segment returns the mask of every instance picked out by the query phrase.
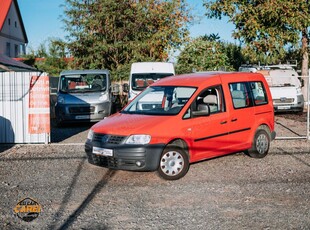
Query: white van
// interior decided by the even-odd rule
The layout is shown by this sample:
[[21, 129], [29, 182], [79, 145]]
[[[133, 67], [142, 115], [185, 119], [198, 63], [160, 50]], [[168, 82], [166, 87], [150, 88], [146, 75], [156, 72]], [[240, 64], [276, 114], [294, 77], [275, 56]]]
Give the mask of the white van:
[[111, 90], [110, 72], [107, 70], [68, 70], [60, 73], [58, 90], [57, 95], [57, 102], [55, 106], [56, 122], [58, 126], [64, 123], [68, 123], [95, 122], [99, 121], [111, 114], [112, 99]]
[[298, 78], [298, 73], [292, 68], [282, 69], [278, 69], [260, 70], [256, 72], [262, 73], [265, 77], [267, 81], [272, 95], [274, 108], [275, 112], [282, 112], [287, 111], [298, 112], [302, 112], [304, 107], [304, 99], [301, 88], [301, 84]]
[[130, 101], [142, 91], [147, 87], [158, 80], [165, 77], [175, 75], [175, 71], [173, 63], [163, 62], [136, 62], [131, 65], [131, 68], [129, 80], [129, 91], [128, 100]]

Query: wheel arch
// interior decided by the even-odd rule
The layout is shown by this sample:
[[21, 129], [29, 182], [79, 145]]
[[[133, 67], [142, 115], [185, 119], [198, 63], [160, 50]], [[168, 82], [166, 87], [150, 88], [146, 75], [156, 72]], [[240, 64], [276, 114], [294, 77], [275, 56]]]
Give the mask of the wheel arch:
[[265, 130], [267, 133], [271, 141], [271, 128], [267, 125], [269, 124], [264, 123], [262, 124], [260, 124], [256, 129], [254, 133], [254, 135], [260, 130]]
[[166, 147], [172, 146], [176, 146], [182, 148], [185, 152], [187, 156], [189, 161], [190, 161], [190, 155], [188, 145], [183, 139], [179, 138], [175, 139], [174, 139], [169, 142]]

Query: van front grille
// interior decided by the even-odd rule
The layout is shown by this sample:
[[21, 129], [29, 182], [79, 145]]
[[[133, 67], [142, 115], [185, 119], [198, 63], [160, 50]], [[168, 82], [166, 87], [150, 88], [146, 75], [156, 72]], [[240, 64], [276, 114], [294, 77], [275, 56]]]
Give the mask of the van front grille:
[[78, 106], [80, 107], [74, 106], [76, 107], [69, 107], [69, 113], [72, 114], [84, 114], [86, 115], [93, 114], [95, 110], [95, 107], [93, 106]]
[[276, 104], [280, 104], [293, 103], [294, 102], [294, 98], [283, 98], [279, 99], [273, 99], [273, 102]]
[[110, 135], [103, 134], [99, 134], [95, 133], [93, 136], [93, 141], [102, 143], [115, 144], [121, 144], [124, 140], [126, 137], [127, 136]]

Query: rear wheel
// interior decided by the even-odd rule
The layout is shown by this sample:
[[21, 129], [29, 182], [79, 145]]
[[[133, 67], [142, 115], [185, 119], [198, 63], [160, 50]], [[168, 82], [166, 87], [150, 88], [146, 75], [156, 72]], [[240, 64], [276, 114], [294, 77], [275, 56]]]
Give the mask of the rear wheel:
[[168, 180], [176, 180], [181, 178], [187, 174], [189, 167], [189, 160], [187, 155], [183, 149], [179, 147], [175, 146], [171, 146], [166, 148], [165, 148], [162, 154], [160, 159], [158, 171], [160, 176], [165, 179]]
[[253, 141], [252, 148], [248, 150], [248, 155], [254, 158], [261, 158], [265, 157], [268, 153], [270, 144], [270, 135], [266, 129], [258, 129], [256, 133]]

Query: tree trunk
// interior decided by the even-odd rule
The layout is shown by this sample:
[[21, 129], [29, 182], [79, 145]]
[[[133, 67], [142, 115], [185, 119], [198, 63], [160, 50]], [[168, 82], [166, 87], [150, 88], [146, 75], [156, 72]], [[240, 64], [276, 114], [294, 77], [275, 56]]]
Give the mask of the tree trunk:
[[309, 90], [309, 68], [308, 66], [309, 62], [308, 43], [309, 41], [308, 30], [306, 27], [302, 32], [302, 67], [301, 72], [302, 78], [304, 81], [304, 86], [302, 89], [305, 101], [308, 101], [309, 104], [308, 98]]

